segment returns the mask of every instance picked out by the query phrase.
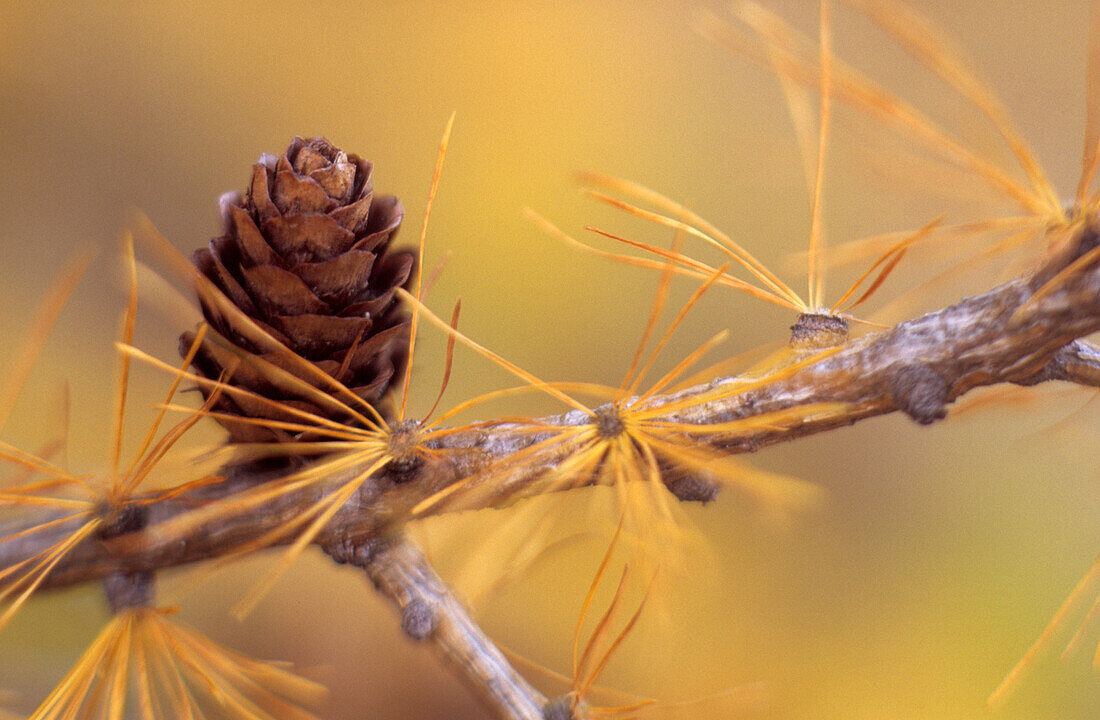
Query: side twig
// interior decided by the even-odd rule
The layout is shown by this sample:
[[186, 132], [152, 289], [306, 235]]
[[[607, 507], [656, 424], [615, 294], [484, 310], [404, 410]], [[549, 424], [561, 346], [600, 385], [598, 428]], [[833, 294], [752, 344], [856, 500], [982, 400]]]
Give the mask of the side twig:
[[364, 544], [329, 540], [322, 546], [334, 560], [363, 568], [378, 590], [395, 604], [401, 612], [401, 628], [413, 640], [430, 642], [441, 651], [451, 667], [469, 686], [479, 691], [482, 699], [503, 720], [542, 720], [546, 698], [533, 688], [513, 668], [493, 642], [489, 639], [434, 571], [420, 550], [404, 534]]

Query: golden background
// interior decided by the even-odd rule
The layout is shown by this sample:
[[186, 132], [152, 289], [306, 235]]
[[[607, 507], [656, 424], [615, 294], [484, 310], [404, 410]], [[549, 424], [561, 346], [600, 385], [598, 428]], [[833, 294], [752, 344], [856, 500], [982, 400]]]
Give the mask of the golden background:
[[[56, 328], [6, 436], [30, 447], [57, 429], [56, 393], [66, 380], [72, 387], [71, 465], [84, 470], [103, 462], [115, 374], [113, 343], [123, 302], [115, 240], [136, 206], [181, 249], [189, 252], [217, 233], [217, 197], [244, 186], [260, 152], [280, 152], [294, 135], [320, 135], [375, 162], [375, 189], [402, 197], [408, 214], [401, 239], [411, 244], [419, 229], [439, 136], [451, 111], [458, 114], [430, 230], [427, 266], [454, 252], [429, 301], [442, 313], [462, 294], [463, 330], [543, 378], [619, 383], [644, 323], [657, 278], [564, 248], [540, 234], [520, 213], [530, 205], [578, 237], [588, 222], [660, 243], [666, 235], [599, 206], [577, 192], [572, 173], [590, 169], [634, 179], [682, 200], [791, 276], [783, 258], [805, 246], [810, 212], [796, 148], [775, 77], [701, 39], [692, 29], [693, 5], [669, 1], [202, 3], [7, 2], [0, 5], [0, 180], [1, 338], [16, 338], [45, 288], [77, 247], [105, 247]], [[704, 562], [639, 628], [601, 680], [639, 694], [677, 700], [759, 680], [768, 683], [775, 718], [851, 719], [986, 718], [985, 700], [1094, 559], [1099, 505], [1095, 408], [1069, 416], [1088, 396], [1055, 392], [1033, 405], [1000, 404], [926, 429], [894, 416], [761, 452], [751, 462], [822, 484], [826, 504], [809, 516], [774, 522], [729, 493], [705, 508], [689, 508], [720, 563]], [[394, 613], [355, 572], [313, 555], [303, 560], [243, 625], [226, 618], [227, 609], [267, 565], [262, 560], [190, 591], [182, 573], [183, 618], [219, 641], [257, 656], [291, 660], [332, 687], [329, 718], [482, 717], [482, 709], [429, 652], [401, 638]], [[1083, 123], [1087, 12], [1084, 1], [958, 3], [943, 0], [918, 5], [954, 36], [1001, 95], [1058, 186], [1068, 194], [1076, 183]], [[930, 181], [878, 143], [843, 137], [849, 117], [839, 114], [826, 194], [827, 233], [835, 240], [922, 224], [944, 212], [981, 216], [963, 180]], [[493, 638], [565, 672], [575, 614], [601, 553], [599, 544], [551, 557], [477, 608]], [[0, 639], [0, 685], [17, 693], [11, 707], [28, 712], [74, 661], [106, 615], [97, 588], [38, 597]], [[836, 51], [992, 148], [994, 135], [939, 84], [850, 11], [837, 10]], [[730, 328], [727, 355], [785, 337], [792, 314], [718, 289], [693, 314], [657, 369], [666, 368], [716, 331]], [[1085, 649], [1061, 664], [1049, 656], [996, 718], [1092, 718], [1100, 706], [1100, 692]], [[162, 358], [174, 358], [179, 319], [152, 298], [143, 298], [137, 343]], [[479, 359], [460, 351], [448, 398], [453, 402], [512, 383]], [[429, 331], [417, 363], [413, 413], [426, 410], [438, 385], [442, 342]], [[479, 541], [492, 519], [464, 518], [442, 541], [450, 554], [494, 552]], [[164, 389], [164, 377], [138, 369], [132, 428]], [[812, 33], [817, 3], [788, 2], [772, 6]], [[984, 291], [995, 278], [975, 273], [954, 293]], [[895, 295], [905, 283], [905, 265], [882, 292]], [[558, 412], [550, 403], [532, 402], [525, 412]], [[693, 290], [686, 281], [675, 287], [674, 304]], [[194, 444], [219, 437], [210, 427]], [[717, 706], [696, 715], [724, 717]], [[927, 297], [910, 310], [936, 307]]]

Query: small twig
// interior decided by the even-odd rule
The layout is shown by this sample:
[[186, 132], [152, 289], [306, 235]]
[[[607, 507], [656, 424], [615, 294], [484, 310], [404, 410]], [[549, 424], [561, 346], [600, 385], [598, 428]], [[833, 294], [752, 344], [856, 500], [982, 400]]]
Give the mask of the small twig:
[[412, 640], [431, 642], [440, 650], [453, 669], [469, 686], [477, 689], [482, 698], [501, 720], [543, 720], [546, 699], [518, 674], [496, 646], [485, 634], [434, 571], [420, 550], [404, 534], [364, 544], [349, 540], [337, 541], [331, 537], [323, 546], [333, 559], [362, 567], [381, 593], [395, 603], [401, 612], [401, 627]]
[[1064, 381], [1088, 387], [1100, 388], [1100, 348], [1081, 339], [1070, 343], [1056, 352], [1040, 372], [1015, 382], [1020, 385], [1028, 386], [1047, 381]]

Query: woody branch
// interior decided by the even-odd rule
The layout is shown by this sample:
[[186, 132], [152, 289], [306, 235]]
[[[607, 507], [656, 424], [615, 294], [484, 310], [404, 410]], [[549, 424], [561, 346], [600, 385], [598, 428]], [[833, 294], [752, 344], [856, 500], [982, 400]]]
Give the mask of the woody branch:
[[[975, 387], [1003, 383], [1032, 384], [1053, 379], [1100, 387], [1100, 350], [1077, 339], [1100, 329], [1100, 263], [1097, 232], [1090, 228], [1033, 275], [850, 343], [832, 354], [746, 392], [721, 392], [722, 387], [737, 383], [737, 378], [717, 378], [707, 385], [653, 399], [657, 405], [699, 398], [666, 419], [704, 426], [810, 405], [832, 402], [840, 410], [807, 414], [803, 420], [727, 437], [708, 432], [706, 442], [734, 454], [900, 410], [922, 424], [944, 417], [947, 404]], [[430, 641], [500, 719], [540, 720], [548, 702], [516, 672], [433, 571], [426, 559], [402, 536], [400, 523], [420, 501], [539, 440], [510, 432], [506, 425], [488, 425], [445, 436], [446, 446], [476, 451], [455, 454], [457, 459], [423, 464], [398, 483], [384, 471], [370, 478], [314, 540], [336, 561], [357, 564], [402, 613], [402, 628], [413, 639]], [[159, 569], [226, 555], [290, 521], [347, 478], [333, 477], [330, 484], [312, 484], [245, 512], [222, 512], [223, 500], [271, 479], [239, 470], [223, 481], [168, 500], [152, 500], [148, 506], [145, 529], [110, 539], [95, 539], [78, 546], [50, 573], [45, 586], [57, 587]], [[56, 541], [54, 534], [42, 532], [21, 536], [10, 526], [0, 547], [0, 572], [42, 552]], [[512, 498], [559, 459], [545, 456], [544, 466], [528, 468], [497, 494]], [[576, 413], [545, 419], [548, 424], [566, 425], [583, 421]], [[186, 532], [173, 532], [173, 524], [187, 515]], [[42, 518], [21, 518], [22, 528], [42, 522]], [[60, 535], [72, 530], [60, 525], [51, 529]]]
[[[811, 416], [801, 423], [740, 433], [726, 438], [708, 433], [707, 441], [734, 455], [900, 410], [922, 424], [944, 417], [947, 404], [976, 387], [1006, 383], [1027, 384], [1057, 379], [1100, 388], [1100, 351], [1078, 339], [1100, 330], [1100, 262], [1097, 257], [1098, 231], [1088, 227], [1060, 253], [1033, 274], [883, 331], [852, 341], [842, 349], [785, 377], [747, 392], [714, 395], [715, 389], [736, 379], [719, 377], [709, 384], [654, 399], [657, 405], [697, 394], [701, 401], [668, 418], [703, 426], [818, 403], [843, 403], [840, 410]], [[237, 472], [226, 481], [182, 496], [150, 503], [146, 529], [113, 539], [88, 542], [75, 549], [53, 569], [44, 587], [61, 587], [100, 579], [114, 572], [150, 571], [222, 556], [280, 526], [348, 478], [342, 475], [323, 487], [314, 484], [238, 514], [226, 514], [216, 503], [268, 478]], [[487, 426], [446, 436], [445, 447], [473, 449], [454, 460], [425, 464], [399, 483], [382, 472], [371, 478], [314, 540], [323, 547], [363, 545], [396, 531], [414, 506], [444, 488], [524, 449], [540, 438], [509, 433], [507, 425]], [[72, 530], [62, 525], [30, 536], [16, 536], [0, 544], [0, 571], [36, 554]], [[545, 458], [546, 466], [509, 480], [515, 485], [501, 494], [514, 497], [539, 473], [555, 463], [553, 456]], [[172, 531], [173, 520], [194, 512], [184, 534]], [[4, 535], [43, 519], [23, 517], [4, 529]], [[567, 425], [581, 420], [569, 414], [543, 419], [548, 424]]]

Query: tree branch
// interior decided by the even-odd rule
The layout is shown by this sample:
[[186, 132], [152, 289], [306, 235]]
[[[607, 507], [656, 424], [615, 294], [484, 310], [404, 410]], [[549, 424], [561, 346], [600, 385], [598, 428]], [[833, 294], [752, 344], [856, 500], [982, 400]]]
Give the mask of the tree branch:
[[[797, 422], [763, 425], [763, 429], [722, 434], [708, 430], [697, 438], [729, 453], [740, 453], [899, 410], [923, 425], [943, 418], [947, 404], [975, 387], [1000, 383], [1033, 384], [1053, 379], [1100, 387], [1100, 351], [1076, 339], [1100, 330], [1100, 264], [1097, 257], [1097, 232], [1089, 227], [1038, 272], [887, 330], [849, 342], [838, 350], [742, 392], [744, 379], [726, 378], [649, 401], [657, 408], [676, 402], [665, 419], [702, 427], [805, 406], [832, 403], [841, 410], [803, 415]], [[514, 432], [514, 423], [489, 423], [447, 434], [434, 448], [460, 450], [401, 474], [384, 469], [368, 479], [314, 540], [335, 560], [361, 566], [379, 590], [401, 609], [403, 630], [414, 639], [431, 641], [451, 662], [452, 666], [503, 720], [541, 720], [547, 700], [518, 675], [399, 529], [415, 505], [449, 485], [477, 473], [541, 440], [540, 436]], [[152, 572], [167, 567], [226, 555], [281, 527], [356, 474], [354, 468], [323, 483], [310, 483], [260, 504], [241, 500], [251, 488], [280, 481], [237, 467], [225, 481], [165, 500], [150, 496], [143, 505], [143, 529], [115, 537], [101, 536], [78, 545], [54, 566], [43, 586], [52, 587]], [[43, 552], [70, 534], [81, 519], [35, 532], [17, 533], [45, 522], [50, 516], [32, 513], [0, 527], [0, 573]], [[495, 496], [510, 498], [523, 491], [570, 450], [540, 454], [538, 464], [506, 476]], [[591, 421], [588, 415], [574, 412], [543, 420], [549, 425], [568, 426]], [[675, 491], [683, 476], [665, 479], [681, 500], [705, 497]]]
[[[800, 368], [789, 376], [745, 392], [720, 392], [725, 386], [734, 387], [738, 378], [720, 378], [706, 385], [653, 399], [655, 406], [694, 396], [700, 401], [668, 416], [669, 420], [707, 425], [823, 402], [845, 403], [843, 410], [809, 417], [805, 422], [724, 436], [708, 433], [705, 440], [729, 453], [741, 453], [899, 410], [923, 424], [943, 417], [947, 404], [975, 387], [1009, 382], [1027, 385], [1055, 378], [1097, 386], [1097, 349], [1074, 340], [1100, 330], [1100, 262], [1096, 262], [1097, 232], [1090, 227], [1034, 274], [881, 332], [856, 339], [825, 359]], [[182, 496], [148, 503], [146, 528], [120, 537], [85, 542], [60, 561], [42, 586], [57, 587], [101, 579], [114, 572], [148, 571], [222, 556], [280, 526], [354, 475], [354, 469], [324, 484], [314, 484], [238, 512], [227, 499], [268, 479], [238, 472], [225, 482]], [[394, 532], [415, 505], [442, 489], [526, 448], [541, 437], [511, 432], [509, 424], [490, 424], [447, 435], [440, 447], [465, 450], [447, 461], [424, 464], [410, 476], [394, 478], [384, 470], [368, 480], [315, 540], [323, 546], [341, 542], [362, 544]], [[0, 572], [44, 550], [73, 529], [64, 525], [0, 542]], [[513, 496], [559, 459], [549, 454], [542, 465], [511, 479], [501, 494]], [[0, 529], [4, 535], [47, 519], [34, 514]], [[552, 425], [576, 425], [586, 420], [575, 412], [543, 420]]]

